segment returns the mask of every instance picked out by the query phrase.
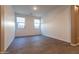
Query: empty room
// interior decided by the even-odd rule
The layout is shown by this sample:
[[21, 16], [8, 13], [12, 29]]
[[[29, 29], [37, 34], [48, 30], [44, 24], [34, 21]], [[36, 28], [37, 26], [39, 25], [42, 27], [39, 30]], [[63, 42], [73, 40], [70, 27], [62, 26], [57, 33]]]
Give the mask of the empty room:
[[78, 55], [79, 51], [79, 5], [0, 5], [0, 38], [1, 36], [0, 43], [0, 53], [3, 54], [73, 54], [77, 53]]

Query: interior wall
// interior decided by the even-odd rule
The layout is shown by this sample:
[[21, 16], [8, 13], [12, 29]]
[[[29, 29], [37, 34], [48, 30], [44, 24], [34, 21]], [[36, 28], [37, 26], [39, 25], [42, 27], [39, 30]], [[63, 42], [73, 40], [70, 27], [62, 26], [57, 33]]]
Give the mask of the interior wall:
[[77, 40], [79, 44], [79, 6], [78, 8], [77, 19]]
[[28, 16], [17, 14], [16, 13], [16, 18], [17, 16], [24, 17], [25, 17], [25, 25], [24, 29], [16, 29], [16, 36], [25, 36], [36, 35], [40, 35], [41, 33], [40, 29], [35, 29], [34, 26], [34, 19], [38, 18], [33, 16]]
[[42, 18], [41, 22], [42, 20], [41, 30], [42, 34], [49, 37], [57, 39], [68, 42], [70, 43], [71, 41], [71, 13], [70, 6], [61, 6], [51, 11], [48, 15], [43, 18]]
[[3, 52], [4, 50], [4, 8], [1, 4], [0, 6], [0, 16], [1, 14], [0, 19], [0, 23], [1, 27], [0, 28], [1, 32], [0, 35], [1, 33], [0, 37], [1, 35], [0, 44], [1, 44], [0, 48], [0, 52]]
[[[0, 22], [0, 53], [1, 51], [1, 20]], [[1, 5], [0, 7], [0, 21], [1, 19]]]
[[2, 9], [3, 11], [1, 15], [2, 18], [0, 19], [3, 21], [1, 27], [2, 25], [2, 27], [4, 31], [3, 32], [2, 30], [3, 34], [4, 39], [1, 40], [5, 41], [1, 43], [4, 43], [4, 50], [6, 50], [13, 40], [15, 36], [15, 18], [13, 10], [11, 6], [5, 6], [7, 5], [3, 6], [2, 5]]
[[75, 6], [72, 6], [71, 9], [71, 14], [72, 18], [71, 16], [72, 19], [71, 28], [72, 26], [71, 30], [72, 30], [71, 34], [73, 34], [71, 36], [72, 40], [71, 40], [73, 44], [79, 43], [79, 7]]

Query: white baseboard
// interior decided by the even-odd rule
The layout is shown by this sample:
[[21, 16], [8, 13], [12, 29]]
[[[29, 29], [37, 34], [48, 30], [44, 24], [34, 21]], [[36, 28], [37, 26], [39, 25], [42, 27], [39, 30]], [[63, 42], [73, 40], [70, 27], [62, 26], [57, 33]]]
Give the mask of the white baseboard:
[[[73, 44], [72, 42], [70, 45], [74, 46], [78, 46], [79, 44], [79, 43]], [[77, 37], [77, 40], [79, 40], [79, 37]]]
[[78, 46], [79, 44], [79, 43], [73, 44], [74, 43], [69, 44], [73, 46]]
[[71, 43], [71, 42], [63, 39], [54, 37], [50, 35], [48, 35], [42, 34], [42, 35], [52, 38], [59, 40], [64, 42]]

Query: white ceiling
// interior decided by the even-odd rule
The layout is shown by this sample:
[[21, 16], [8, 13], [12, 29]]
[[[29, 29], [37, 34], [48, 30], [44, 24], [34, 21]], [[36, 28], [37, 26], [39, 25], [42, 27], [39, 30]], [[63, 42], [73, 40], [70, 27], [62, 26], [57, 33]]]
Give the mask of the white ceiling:
[[58, 5], [39, 5], [35, 6], [37, 7], [37, 10], [35, 12], [33, 9], [34, 6], [32, 5], [14, 5], [13, 8], [16, 13], [22, 14], [35, 16], [40, 17], [44, 16], [50, 12], [52, 10], [58, 7]]

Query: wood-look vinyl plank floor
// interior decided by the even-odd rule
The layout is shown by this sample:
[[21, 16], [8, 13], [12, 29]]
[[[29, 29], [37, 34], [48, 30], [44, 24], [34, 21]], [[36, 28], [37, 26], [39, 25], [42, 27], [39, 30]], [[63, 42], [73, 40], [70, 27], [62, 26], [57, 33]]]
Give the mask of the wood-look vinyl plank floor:
[[79, 46], [74, 47], [69, 44], [69, 43], [61, 41], [62, 40], [59, 40], [47, 37], [42, 35], [37, 35], [39, 36], [35, 36], [21, 37], [16, 37], [12, 43], [9, 47], [6, 52], [6, 54], [78, 54], [79, 52]]

